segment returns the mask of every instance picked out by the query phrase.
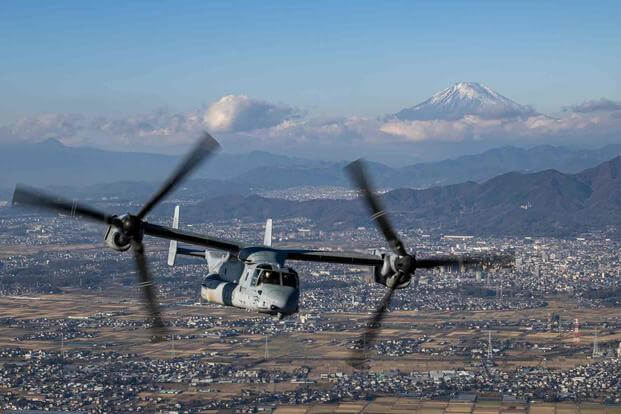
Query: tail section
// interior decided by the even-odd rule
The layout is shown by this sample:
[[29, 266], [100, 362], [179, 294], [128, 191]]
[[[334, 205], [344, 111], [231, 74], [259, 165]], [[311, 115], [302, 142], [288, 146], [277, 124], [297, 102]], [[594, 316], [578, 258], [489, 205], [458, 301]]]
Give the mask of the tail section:
[[[177, 252], [177, 246], [178, 242], [175, 240], [171, 240], [170, 242], [168, 254], [168, 259], [167, 264], [170, 266], [174, 266], [176, 258]], [[172, 227], [174, 229], [179, 229], [179, 220], [180, 206], [176, 204], [174, 211]]]
[[273, 229], [272, 223], [272, 219], [270, 218], [266, 220], [264, 239], [263, 245], [267, 247], [271, 247], [272, 245], [272, 227]]
[[[169, 247], [167, 264], [170, 266], [174, 266], [175, 264], [177, 255], [182, 255], [194, 257], [203, 259], [207, 260], [211, 270], [210, 257], [211, 257], [210, 252], [203, 249], [196, 249], [181, 247], [178, 246], [178, 242], [175, 240], [171, 240]], [[172, 226], [173, 229], [179, 229], [180, 208], [178, 204], [174, 210]]]

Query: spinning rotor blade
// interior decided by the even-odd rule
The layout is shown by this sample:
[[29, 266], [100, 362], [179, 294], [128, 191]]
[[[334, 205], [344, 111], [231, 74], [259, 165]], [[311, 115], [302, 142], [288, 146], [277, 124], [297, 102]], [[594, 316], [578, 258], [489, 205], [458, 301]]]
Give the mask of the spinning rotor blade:
[[[379, 325], [384, 317], [386, 310], [389, 305], [396, 286], [401, 282], [414, 275], [416, 269], [427, 269], [446, 266], [482, 265], [507, 264], [510, 256], [444, 256], [419, 259], [408, 253], [402, 241], [393, 228], [379, 199], [375, 194], [362, 160], [358, 160], [349, 164], [346, 169], [351, 179], [361, 192], [371, 213], [371, 217], [384, 235], [394, 253], [399, 256], [395, 260], [397, 273], [395, 277], [372, 316], [369, 320], [359, 340], [361, 344], [361, 349], [354, 352], [349, 360], [350, 365], [356, 368], [361, 368], [367, 344], [374, 342], [379, 330]], [[414, 280], [414, 286], [419, 285], [417, 276]]]
[[153, 323], [152, 327], [156, 332], [156, 337], [161, 338], [167, 333], [161, 314], [157, 300], [154, 284], [149, 272], [142, 242], [132, 239], [131, 244], [136, 261], [138, 273], [138, 286], [141, 287], [147, 307], [149, 313]]
[[173, 188], [177, 185], [195, 168], [207, 157], [220, 147], [219, 143], [209, 134], [205, 131], [197, 144], [162, 186], [142, 208], [136, 216], [142, 220]]
[[444, 256], [416, 259], [415, 264], [416, 269], [429, 269], [437, 267], [450, 267], [480, 265], [489, 266], [496, 265], [509, 266], [514, 259], [511, 255], [490, 255], [488, 256]]
[[395, 289], [391, 287], [387, 290], [367, 324], [363, 332], [357, 342], [361, 344], [361, 349], [354, 349], [349, 359], [349, 364], [355, 368], [361, 368], [364, 356], [365, 355], [369, 344], [374, 342], [379, 330], [379, 325], [384, 317], [385, 316], [385, 312], [390, 303]]
[[[369, 178], [363, 161], [359, 159], [349, 164], [346, 169], [350, 177], [362, 194], [373, 219], [387, 241], [393, 252], [402, 257], [406, 257], [408, 265], [402, 269], [400, 275], [409, 273], [414, 270], [411, 266], [411, 258], [408, 254], [403, 243], [395, 231], [378, 197], [376, 196]], [[390, 303], [394, 290], [395, 283], [385, 293], [372, 316], [369, 320], [359, 340], [362, 344], [360, 352], [355, 352], [350, 358], [350, 365], [356, 368], [362, 367], [359, 363], [362, 359], [360, 353], [361, 352], [363, 356], [366, 352], [367, 344], [372, 343], [377, 335], [379, 326], [385, 315], [385, 312]]]
[[[145, 233], [155, 235], [170, 234], [165, 227], [150, 225], [143, 221], [144, 217], [192, 171], [206, 158], [219, 148], [219, 143], [205, 131], [198, 143], [163, 185], [143, 207], [136, 216], [128, 215], [119, 217], [107, 214], [86, 206], [80, 205], [76, 202], [49, 195], [37, 190], [21, 186], [16, 187], [12, 203], [44, 208], [48, 210], [63, 212], [70, 215], [84, 216], [89, 219], [117, 227], [124, 239], [130, 242], [136, 260], [138, 275], [138, 284], [142, 289], [147, 308], [153, 323], [153, 328], [157, 331], [156, 338], [161, 340], [167, 331], [163, 322], [152, 279], [149, 273], [142, 240]], [[171, 235], [183, 239], [198, 240], [212, 244], [225, 245], [231, 249], [239, 251], [239, 246], [186, 233], [180, 232]]]
[[71, 201], [55, 196], [50, 195], [33, 188], [17, 185], [13, 197], [12, 204], [25, 205], [42, 208], [53, 211], [62, 212], [74, 216], [83, 216], [94, 221], [103, 222], [107, 224], [113, 224], [113, 216], [107, 214], [92, 208], [84, 205], [80, 205], [75, 201]]
[[382, 205], [379, 199], [376, 195], [366, 173], [366, 169], [363, 161], [360, 159], [351, 163], [345, 167], [352, 180], [361, 192], [371, 213], [371, 217], [384, 235], [394, 253], [401, 256], [407, 255], [407, 252], [402, 242], [394, 230]]

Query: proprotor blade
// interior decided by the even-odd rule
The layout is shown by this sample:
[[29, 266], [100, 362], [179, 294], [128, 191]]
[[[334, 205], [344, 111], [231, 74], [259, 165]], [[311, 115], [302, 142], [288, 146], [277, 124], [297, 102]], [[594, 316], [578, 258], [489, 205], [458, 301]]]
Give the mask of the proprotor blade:
[[15, 190], [12, 202], [13, 205], [25, 205], [42, 208], [53, 211], [62, 212], [70, 215], [81, 216], [92, 220], [109, 224], [114, 224], [113, 221], [114, 216], [107, 214], [93, 208], [77, 203], [77, 201], [71, 201], [55, 196], [50, 195], [36, 189], [18, 185]]
[[371, 217], [375, 222], [385, 237], [394, 253], [404, 257], [407, 253], [403, 243], [395, 232], [381, 203], [375, 194], [372, 186], [365, 169], [364, 162], [360, 159], [351, 163], [345, 167], [350, 177], [354, 183], [362, 193], [371, 214]]
[[149, 272], [142, 242], [133, 239], [131, 243], [134, 253], [137, 265], [139, 286], [141, 288], [147, 306], [147, 310], [152, 320], [152, 327], [155, 331], [157, 340], [162, 338], [167, 333], [161, 314], [155, 291], [155, 287]]
[[201, 138], [197, 144], [162, 186], [142, 208], [136, 216], [142, 220], [159, 202], [195, 168], [207, 157], [213, 153], [219, 148], [219, 143], [208, 133], [204, 132]]
[[387, 307], [389, 306], [394, 292], [394, 287], [390, 287], [386, 292], [375, 310], [372, 316], [367, 323], [363, 332], [358, 340], [361, 344], [361, 349], [353, 352], [349, 359], [349, 364], [353, 367], [360, 368], [363, 357], [366, 353], [369, 344], [372, 344], [377, 336], [380, 326], [379, 326], [385, 315]]
[[439, 256], [416, 259], [415, 264], [416, 269], [427, 269], [439, 267], [476, 266], [474, 265], [491, 266], [499, 265], [504, 266], [510, 266], [514, 260], [513, 256], [509, 255], [481, 255], [475, 256], [470, 255], [466, 256]]

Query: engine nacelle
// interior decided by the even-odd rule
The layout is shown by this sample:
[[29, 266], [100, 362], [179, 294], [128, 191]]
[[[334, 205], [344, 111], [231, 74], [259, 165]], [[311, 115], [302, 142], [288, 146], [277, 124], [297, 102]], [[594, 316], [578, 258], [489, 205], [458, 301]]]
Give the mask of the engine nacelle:
[[378, 266], [374, 267], [374, 276], [375, 282], [388, 287], [393, 287], [396, 289], [402, 289], [408, 287], [411, 282], [411, 273], [402, 277], [406, 280], [400, 280], [398, 284], [395, 284], [399, 275], [397, 268], [397, 261], [399, 256], [387, 254], [381, 254], [384, 262], [381, 267]]
[[106, 233], [105, 238], [105, 244], [109, 247], [115, 250], [120, 251], [127, 251], [130, 247], [130, 241], [125, 238], [122, 233], [118, 228], [113, 226], [109, 226]]
[[220, 278], [218, 274], [211, 274], [204, 277], [201, 286], [201, 297], [211, 303], [214, 303], [222, 305], [231, 306], [243, 307], [243, 303], [240, 303], [236, 290], [238, 284], [226, 281]]

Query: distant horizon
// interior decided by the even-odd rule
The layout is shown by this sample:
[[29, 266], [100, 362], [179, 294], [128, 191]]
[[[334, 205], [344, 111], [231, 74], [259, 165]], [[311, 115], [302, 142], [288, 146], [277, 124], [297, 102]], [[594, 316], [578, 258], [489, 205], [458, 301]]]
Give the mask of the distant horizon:
[[[107, 191], [114, 187], [121, 191], [127, 191], [127, 186], [138, 186], [137, 191], [144, 191], [142, 183], [154, 183], [162, 179], [180, 161], [176, 155], [139, 152], [116, 152], [87, 147], [67, 147], [53, 137], [39, 143], [0, 144], [0, 188], [3, 198], [9, 197], [14, 185], [18, 183], [42, 188], [52, 186], [64, 193], [68, 189], [78, 190], [103, 185], [102, 190]], [[577, 149], [546, 144], [528, 148], [507, 145], [484, 151], [436, 161], [399, 165], [375, 159], [366, 159], [382, 189], [407, 188], [421, 189], [456, 184], [470, 181], [483, 182], [497, 176], [512, 172], [525, 173], [552, 170], [571, 175], [613, 160], [621, 155], [621, 143], [590, 149]], [[238, 194], [249, 194], [286, 188], [311, 187], [349, 186], [342, 168], [354, 159], [343, 158], [330, 160], [280, 154], [260, 150], [238, 153], [223, 151], [214, 155], [191, 178], [213, 180], [208, 186], [199, 185], [197, 190], [207, 196]], [[71, 191], [71, 198], [79, 195]]]
[[[544, 143], [531, 145], [509, 144], [503, 144], [486, 149], [469, 153], [427, 161], [408, 163], [401, 165], [394, 164], [390, 166], [394, 168], [399, 168], [413, 165], [453, 160], [464, 157], [480, 155], [487, 152], [509, 148], [514, 149], [521, 149], [527, 151], [547, 147], [559, 149], [566, 149], [571, 151], [588, 150], [598, 150], [614, 146], [621, 146], [621, 141], [617, 143], [608, 143], [600, 145], [596, 143], [590, 146], [585, 143], [577, 143], [573, 145], [553, 144]], [[40, 145], [49, 142], [54, 142], [68, 148], [83, 149], [88, 149], [111, 152], [157, 155], [176, 157], [185, 155], [183, 151], [189, 149], [190, 145], [180, 148], [179, 153], [151, 152], [144, 150], [132, 150], [124, 151], [121, 149], [110, 149], [102, 148], [86, 145], [71, 145], [63, 143], [58, 137], [49, 137], [36, 141], [24, 141], [0, 142], [0, 149], [4, 145], [16, 146], [25, 145]], [[262, 153], [286, 157], [329, 162], [350, 162], [357, 158], [320, 158], [298, 154], [281, 153], [264, 149], [252, 149], [245, 151], [230, 151], [223, 147], [220, 152], [227, 155], [249, 155], [255, 153]], [[386, 164], [382, 161], [370, 158], [363, 158], [367, 161], [382, 164]]]
[[[579, 147], [621, 142], [621, 56], [618, 52], [621, 6], [618, 2], [541, 4], [470, 2], [431, 3], [392, 1], [380, 5], [370, 1], [298, 3], [279, 1], [222, 4], [191, 1], [179, 5], [144, 2], [92, 4], [74, 1], [36, 4], [9, 0], [0, 19], [0, 35], [4, 40], [0, 84], [4, 99], [0, 101], [0, 142], [58, 137], [66, 144], [159, 153], [182, 153], [205, 128], [227, 148], [242, 151], [256, 150], [331, 159], [363, 157], [401, 165], [474, 153], [502, 145], [530, 146], [545, 144]], [[417, 112], [410, 109], [450, 90], [451, 103], [434, 102]], [[458, 82], [471, 83], [469, 92], [455, 87]]]
[[[398, 166], [449, 159], [502, 147], [533, 148], [540, 145], [548, 145], [579, 149], [593, 149], [621, 142], [621, 103], [604, 99], [591, 101], [565, 108], [564, 117], [556, 118], [536, 112], [529, 115], [487, 118], [472, 114], [455, 120], [441, 118], [443, 109], [438, 107], [440, 118], [421, 121], [395, 118], [405, 111], [428, 104], [431, 98], [391, 116], [382, 116], [374, 119], [347, 118], [320, 120], [296, 120], [301, 116], [294, 107], [274, 105], [242, 96], [226, 97], [206, 108], [203, 116], [199, 111], [180, 115], [161, 108], [153, 113], [122, 119], [89, 118], [79, 114], [44, 114], [37, 118], [25, 118], [12, 125], [0, 126], [0, 142], [39, 142], [49, 138], [57, 139], [67, 146], [129, 152], [176, 155], [183, 153], [190, 147], [201, 130], [210, 130], [219, 139], [225, 151], [234, 154], [255, 151], [332, 161], [361, 158]], [[274, 126], [264, 128], [235, 130], [237, 122], [254, 125], [256, 115], [260, 118], [281, 117]], [[532, 111], [530, 107], [509, 100], [509, 104]], [[221, 128], [218, 123], [226, 120], [232, 127]], [[435, 94], [434, 97], [452, 89], [461, 82]], [[26, 132], [26, 136], [20, 135], [20, 128]], [[459, 105], [471, 105], [467, 102]]]

